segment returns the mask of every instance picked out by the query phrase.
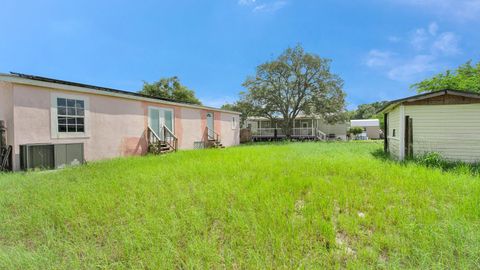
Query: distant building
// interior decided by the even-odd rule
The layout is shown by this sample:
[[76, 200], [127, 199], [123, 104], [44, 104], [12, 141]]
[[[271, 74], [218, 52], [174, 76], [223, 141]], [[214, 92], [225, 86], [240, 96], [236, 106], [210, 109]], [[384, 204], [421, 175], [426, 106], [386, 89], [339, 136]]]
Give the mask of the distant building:
[[362, 119], [360, 120], [351, 120], [350, 122], [350, 126], [353, 127], [362, 127], [364, 132], [359, 136], [366, 139], [380, 139], [381, 134], [382, 132], [380, 127], [380, 123], [378, 119]]
[[[314, 116], [298, 115], [289, 131], [291, 138], [313, 140], [346, 140], [347, 138], [348, 122], [341, 122], [333, 124], [329, 124], [321, 116]], [[269, 140], [275, 138], [281, 139], [287, 137], [281, 126], [282, 119], [276, 119], [272, 120], [264, 117], [249, 117], [245, 122], [243, 128], [248, 128], [251, 130], [252, 140]]]

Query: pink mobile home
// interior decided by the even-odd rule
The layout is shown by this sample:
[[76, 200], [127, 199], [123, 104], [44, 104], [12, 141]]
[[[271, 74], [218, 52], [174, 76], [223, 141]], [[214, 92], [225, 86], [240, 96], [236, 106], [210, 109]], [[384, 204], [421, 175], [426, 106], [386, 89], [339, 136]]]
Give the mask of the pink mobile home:
[[[191, 149], [204, 147], [213, 139], [224, 146], [231, 146], [239, 144], [239, 113], [202, 106], [175, 102], [167, 100], [149, 97], [130, 92], [22, 74], [13, 73], [11, 74], [0, 74], [0, 121], [4, 121], [7, 129], [6, 134], [7, 145], [12, 145], [12, 168], [17, 171], [26, 165], [21, 162], [27, 160], [28, 151], [22, 149], [29, 145], [63, 145], [60, 151], [56, 147], [52, 155], [62, 155], [64, 149], [70, 145], [79, 145], [78, 152], [86, 162], [123, 156], [147, 154], [152, 135], [159, 140], [174, 138], [177, 149]], [[169, 144], [162, 147], [174, 147], [175, 145]], [[45, 158], [41, 152], [39, 158]]]

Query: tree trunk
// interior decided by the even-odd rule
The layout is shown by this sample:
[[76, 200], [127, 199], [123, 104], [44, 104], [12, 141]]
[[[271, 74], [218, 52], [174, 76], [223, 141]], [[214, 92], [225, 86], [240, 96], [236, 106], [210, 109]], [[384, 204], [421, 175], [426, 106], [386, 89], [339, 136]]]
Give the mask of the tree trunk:
[[287, 139], [291, 139], [291, 133], [292, 129], [290, 128], [291, 120], [287, 118], [286, 120], [284, 117], [284, 120], [282, 124], [282, 127], [285, 135]]

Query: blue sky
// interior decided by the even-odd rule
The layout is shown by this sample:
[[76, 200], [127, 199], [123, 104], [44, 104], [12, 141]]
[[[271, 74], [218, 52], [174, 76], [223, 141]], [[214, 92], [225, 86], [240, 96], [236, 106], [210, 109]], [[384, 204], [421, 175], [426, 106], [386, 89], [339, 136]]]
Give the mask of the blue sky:
[[179, 76], [183, 83], [195, 91], [205, 105], [216, 106], [236, 100], [246, 76], [254, 74], [256, 66], [275, 57], [288, 47], [301, 43], [307, 51], [332, 59], [332, 70], [345, 80], [348, 108], [354, 108], [357, 104], [393, 99], [413, 94], [409, 87], [413, 83], [449, 68], [453, 68], [471, 59], [480, 61], [480, 15], [480, 0], [297, 0], [125, 1], [42, 1], [0, 0], [0, 72], [14, 71], [133, 91], [140, 90], [143, 81], [153, 81], [166, 76]]

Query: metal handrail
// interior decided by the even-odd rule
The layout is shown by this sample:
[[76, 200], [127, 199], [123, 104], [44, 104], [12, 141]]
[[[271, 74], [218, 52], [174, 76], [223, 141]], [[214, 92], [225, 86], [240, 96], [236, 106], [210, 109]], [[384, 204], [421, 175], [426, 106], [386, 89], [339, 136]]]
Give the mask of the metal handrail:
[[163, 143], [167, 144], [170, 148], [177, 152], [178, 148], [178, 139], [170, 129], [164, 125], [163, 124], [161, 131], [163, 135], [163, 141], [160, 137], [149, 125], [148, 128], [148, 136], [147, 134], [149, 144], [156, 144]]
[[161, 141], [160, 137], [159, 137], [153, 129], [149, 126], [148, 127], [148, 142], [151, 143], [157, 143]]
[[[163, 131], [164, 138], [164, 142], [170, 146], [175, 151], [177, 151], [178, 145], [178, 139], [174, 134], [167, 126], [163, 125], [162, 129]], [[168, 137], [168, 141], [167, 139]]]
[[[214, 131], [215, 130], [208, 128], [210, 127], [206, 127], [207, 138], [210, 140], [211, 139], [213, 140], [220, 141], [220, 135]], [[212, 132], [213, 136], [210, 136], [210, 132]]]

